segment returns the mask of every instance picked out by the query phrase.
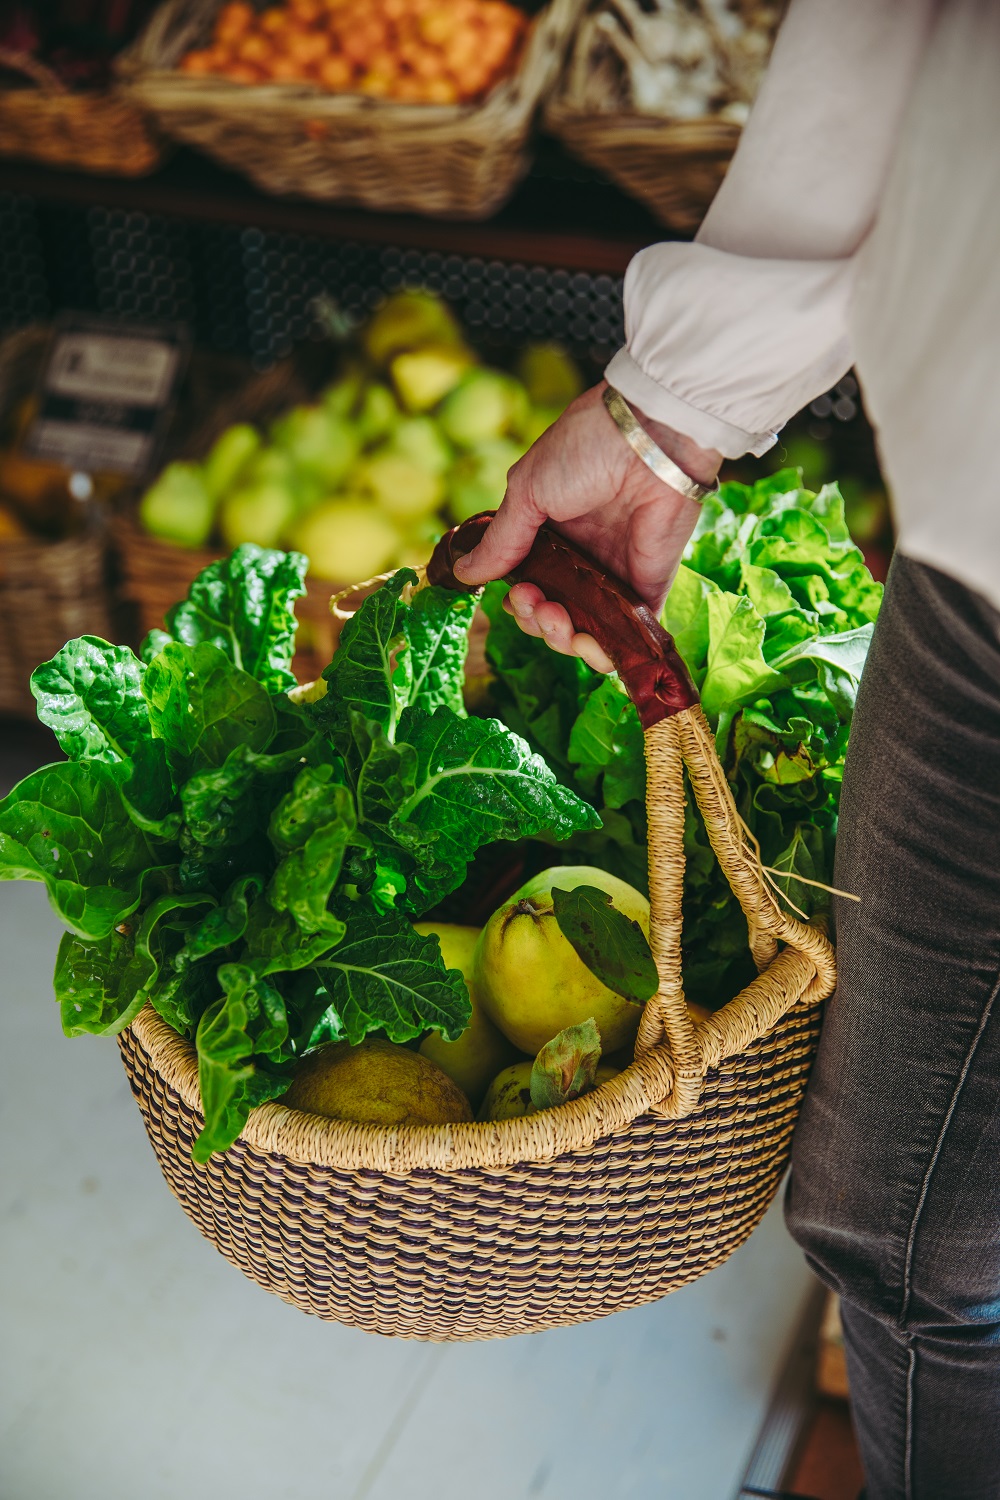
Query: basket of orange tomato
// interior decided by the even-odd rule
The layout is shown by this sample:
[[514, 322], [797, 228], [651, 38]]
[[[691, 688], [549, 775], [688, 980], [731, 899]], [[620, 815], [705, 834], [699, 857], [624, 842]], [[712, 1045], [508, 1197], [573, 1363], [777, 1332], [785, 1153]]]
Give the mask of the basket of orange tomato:
[[584, 0], [552, 0], [534, 15], [509, 0], [282, 0], [254, 5], [245, 0], [167, 0], [123, 63], [123, 79], [132, 98], [171, 138], [195, 145], [272, 193], [301, 195], [379, 209], [468, 218], [488, 217], [507, 198], [528, 165], [527, 146], [533, 120], [564, 59]]

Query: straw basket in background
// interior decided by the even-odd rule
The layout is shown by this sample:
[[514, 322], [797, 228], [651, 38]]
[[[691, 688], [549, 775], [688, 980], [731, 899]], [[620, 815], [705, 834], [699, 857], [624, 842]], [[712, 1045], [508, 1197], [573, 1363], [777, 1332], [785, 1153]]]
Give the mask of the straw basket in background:
[[740, 138], [740, 125], [711, 118], [675, 122], [631, 113], [597, 113], [577, 107], [558, 91], [545, 108], [545, 125], [576, 157], [607, 175], [631, 195], [647, 205], [663, 225], [679, 233], [692, 233], [698, 228], [724, 176]]
[[246, 85], [219, 78], [189, 76], [177, 70], [178, 61], [190, 48], [207, 44], [221, 0], [169, 0], [154, 15], [145, 33], [122, 60], [122, 73], [131, 99], [156, 120], [167, 136], [196, 146], [222, 163], [243, 172], [268, 193], [294, 194], [377, 209], [474, 219], [487, 217], [505, 201], [528, 167], [528, 137], [541, 100], [553, 84], [570, 41], [583, 0], [553, 0], [534, 20], [518, 69], [478, 104], [441, 106], [391, 102], [295, 84]]
[[[0, 543], [0, 714], [34, 717], [35, 703], [28, 684], [32, 670], [59, 650], [67, 639], [87, 632], [113, 637], [107, 572], [107, 542], [102, 529], [93, 529], [52, 541], [44, 537], [4, 537]], [[6, 420], [33, 391], [48, 347], [49, 330], [32, 326], [8, 336], [0, 345], [0, 412]]]
[[0, 156], [22, 158], [58, 167], [97, 173], [131, 176], [149, 173], [163, 160], [163, 146], [141, 112], [115, 88], [71, 91], [44, 65], [4, 49], [0, 51], [0, 61], [5, 69], [24, 71], [24, 87], [0, 87]]
[[[571, 1324], [647, 1302], [689, 1282], [725, 1260], [757, 1224], [780, 1182], [818, 1034], [820, 1005], [835, 983], [832, 950], [821, 932], [781, 911], [748, 844], [715, 750], [713, 736], [674, 645], [645, 605], [555, 535], [543, 532], [513, 579], [533, 581], [568, 608], [576, 628], [591, 630], [614, 658], [644, 722], [648, 781], [651, 943], [660, 978], [659, 992], [644, 1008], [633, 1064], [592, 1093], [562, 1107], [503, 1122], [391, 1128], [321, 1119], [270, 1102], [253, 1111], [239, 1141], [200, 1168], [189, 1153], [202, 1125], [195, 1051], [148, 1006], [119, 1039], [126, 1071], [163, 1173], [189, 1217], [222, 1254], [258, 1284], [307, 1312], [383, 1334], [432, 1340], [483, 1339]], [[717, 857], [746, 915], [759, 976], [736, 998], [698, 1024], [684, 1002], [680, 955], [685, 769]], [[449, 533], [435, 549], [427, 577], [456, 588], [451, 563], [483, 535], [481, 517]]]

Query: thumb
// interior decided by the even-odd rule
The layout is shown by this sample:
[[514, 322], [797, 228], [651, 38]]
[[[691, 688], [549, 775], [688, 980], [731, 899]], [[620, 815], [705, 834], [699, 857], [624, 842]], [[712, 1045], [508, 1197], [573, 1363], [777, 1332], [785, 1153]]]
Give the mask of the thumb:
[[547, 518], [524, 496], [514, 497], [510, 489], [480, 543], [454, 564], [453, 573], [462, 582], [474, 587], [502, 577], [523, 560], [531, 548], [538, 530]]

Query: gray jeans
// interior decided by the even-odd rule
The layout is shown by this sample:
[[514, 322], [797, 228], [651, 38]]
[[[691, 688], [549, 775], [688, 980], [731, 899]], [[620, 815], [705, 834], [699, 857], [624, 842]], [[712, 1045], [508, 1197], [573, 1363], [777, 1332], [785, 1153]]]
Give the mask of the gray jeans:
[[826, 1015], [819, 1053], [795, 1137], [786, 1215], [789, 1227], [821, 1279], [841, 1293], [854, 1414], [871, 1500], [1000, 1500], [1000, 689], [1000, 617], [969, 590], [934, 570], [897, 555], [861, 687], [844, 784], [835, 884], [863, 899], [837, 902], [838, 988]]

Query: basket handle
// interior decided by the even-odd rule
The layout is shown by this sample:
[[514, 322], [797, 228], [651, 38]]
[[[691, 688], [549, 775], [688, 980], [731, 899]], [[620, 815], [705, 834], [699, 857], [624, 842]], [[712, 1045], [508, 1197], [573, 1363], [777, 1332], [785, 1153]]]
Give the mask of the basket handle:
[[[527, 557], [507, 575], [507, 582], [530, 582], [566, 608], [575, 629], [591, 633], [615, 665], [638, 710], [645, 731], [650, 909], [650, 944], [661, 983], [644, 1009], [636, 1047], [637, 1057], [665, 1043], [672, 1061], [669, 1091], [656, 1110], [672, 1117], [683, 1117], [695, 1109], [707, 1069], [770, 1030], [781, 1016], [800, 1000], [823, 998], [832, 991], [835, 975], [832, 950], [823, 932], [784, 913], [764, 876], [756, 850], [750, 845], [695, 689], [672, 640], [649, 607], [630, 588], [552, 530], [542, 526]], [[685, 1001], [681, 967], [682, 903], [684, 876], [685, 769], [718, 861], [747, 918], [751, 950], [761, 973], [743, 992], [699, 1026], [693, 1019]], [[452, 529], [438, 542], [427, 568], [428, 582], [459, 591], [473, 591], [454, 577], [454, 563], [481, 540], [493, 516], [485, 512]]]
[[[664, 630], [652, 609], [627, 585], [549, 527], [541, 527], [526, 558], [506, 575], [506, 582], [530, 582], [540, 587], [547, 599], [564, 606], [576, 631], [591, 634], [614, 664], [646, 728], [698, 702], [698, 695], [671, 636]], [[437, 544], [427, 567], [428, 582], [460, 591], [472, 591], [455, 578], [453, 564], [480, 542], [493, 518], [493, 512], [483, 512], [449, 531]]]

